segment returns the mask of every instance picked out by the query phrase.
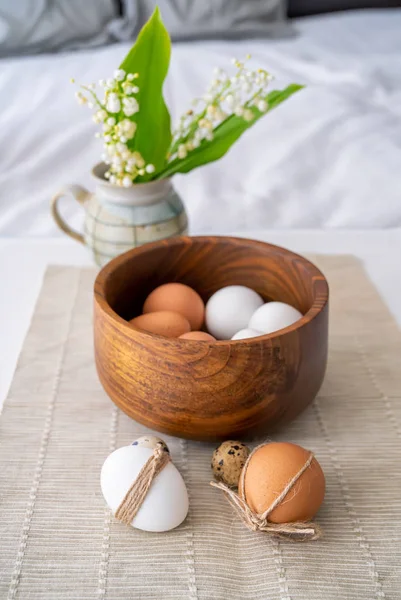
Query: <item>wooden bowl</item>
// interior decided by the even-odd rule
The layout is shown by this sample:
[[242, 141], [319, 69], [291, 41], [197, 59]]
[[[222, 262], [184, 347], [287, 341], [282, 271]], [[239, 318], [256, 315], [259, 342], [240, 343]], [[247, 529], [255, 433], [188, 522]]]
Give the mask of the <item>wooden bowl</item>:
[[[322, 273], [308, 260], [283, 248], [252, 240], [227, 237], [175, 237], [131, 250], [114, 259], [101, 270], [95, 282], [94, 325], [96, 366], [101, 383], [112, 400], [133, 419], [153, 429], [180, 437], [201, 440], [235, 439], [253, 433], [268, 433], [272, 428], [289, 421], [302, 411], [315, 397], [323, 381], [327, 360], [328, 328], [328, 285]], [[142, 331], [129, 324], [128, 320], [141, 313], [143, 303], [148, 294], [158, 285], [173, 281], [183, 282], [197, 290], [205, 301], [220, 288], [234, 284], [245, 285], [257, 291], [266, 300], [279, 300], [293, 305], [305, 315], [298, 322], [275, 333], [238, 341], [204, 342], [167, 338]]]

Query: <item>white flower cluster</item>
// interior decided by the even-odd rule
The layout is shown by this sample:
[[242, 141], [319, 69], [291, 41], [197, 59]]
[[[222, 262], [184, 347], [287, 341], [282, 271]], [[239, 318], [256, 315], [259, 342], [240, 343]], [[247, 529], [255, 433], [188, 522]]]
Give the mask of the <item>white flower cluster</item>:
[[[243, 62], [233, 58], [232, 62], [236, 69], [236, 73], [231, 77], [223, 70], [216, 68], [214, 72], [215, 76], [202, 98], [198, 98], [193, 101], [194, 106], [201, 105], [202, 109], [197, 113], [192, 109], [188, 110], [181, 118], [173, 134], [173, 141], [170, 152], [169, 160], [185, 158], [189, 152], [198, 147], [204, 140], [211, 141], [214, 136], [214, 130], [231, 115], [235, 115], [250, 123], [255, 117], [254, 108], [261, 112], [266, 112], [269, 106], [264, 98], [266, 94], [266, 89], [272, 79], [271, 75], [263, 69], [249, 70]], [[248, 54], [246, 60], [251, 59]]]
[[99, 86], [104, 89], [104, 98], [102, 102], [95, 93], [96, 85], [81, 86], [87, 95], [82, 92], [77, 92], [76, 96], [80, 104], [86, 104], [90, 108], [97, 107], [92, 119], [97, 124], [102, 125], [102, 132], [95, 135], [103, 138], [104, 152], [101, 159], [109, 166], [104, 176], [112, 183], [120, 186], [131, 187], [135, 179], [140, 175], [151, 174], [156, 170], [152, 164], [146, 164], [141, 154], [133, 149], [133, 141], [137, 127], [136, 122], [130, 118], [140, 110], [139, 104], [135, 96], [140, 90], [135, 84], [138, 74], [126, 74], [124, 70], [118, 69], [114, 74], [114, 78], [106, 80], [99, 80]]

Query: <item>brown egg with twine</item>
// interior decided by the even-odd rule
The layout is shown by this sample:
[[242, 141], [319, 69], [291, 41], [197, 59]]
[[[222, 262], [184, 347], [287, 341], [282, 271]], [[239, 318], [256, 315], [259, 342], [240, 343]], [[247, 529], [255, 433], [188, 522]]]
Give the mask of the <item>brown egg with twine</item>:
[[325, 492], [325, 480], [323, 472], [313, 453], [295, 444], [284, 442], [262, 444], [253, 450], [242, 470], [237, 493], [223, 483], [214, 481], [210, 484], [222, 490], [245, 524], [251, 530], [264, 532], [283, 537], [302, 541], [318, 539], [321, 534], [320, 527], [311, 521], [319, 509], [323, 501]]

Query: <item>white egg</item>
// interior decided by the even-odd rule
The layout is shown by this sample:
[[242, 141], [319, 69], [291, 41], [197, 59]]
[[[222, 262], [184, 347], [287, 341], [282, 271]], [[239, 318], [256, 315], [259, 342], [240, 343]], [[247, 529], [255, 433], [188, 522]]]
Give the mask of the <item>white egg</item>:
[[295, 308], [285, 303], [273, 301], [265, 304], [256, 310], [249, 322], [249, 328], [255, 329], [261, 331], [266, 334], [285, 328], [302, 318], [303, 315]]
[[205, 320], [207, 329], [212, 335], [218, 339], [231, 339], [233, 335], [242, 329], [246, 328], [251, 317], [258, 307], [262, 306], [264, 302], [260, 295], [253, 290], [247, 287], [238, 285], [223, 287], [215, 293], [208, 301], [206, 305]]
[[249, 328], [245, 328], [237, 332], [231, 339], [234, 340], [240, 340], [244, 339], [251, 338], [263, 335], [263, 332], [259, 331], [257, 331], [254, 329]]
[[[181, 475], [171, 460], [162, 470], [153, 481], [142, 505], [131, 523], [133, 527], [146, 531], [161, 532], [173, 529], [182, 523], [188, 514], [188, 495], [186, 487]], [[108, 456], [101, 470], [101, 487], [104, 498], [111, 511], [115, 514], [130, 487], [135, 480], [143, 466], [152, 455], [152, 450], [146, 447], [129, 445], [118, 449]]]

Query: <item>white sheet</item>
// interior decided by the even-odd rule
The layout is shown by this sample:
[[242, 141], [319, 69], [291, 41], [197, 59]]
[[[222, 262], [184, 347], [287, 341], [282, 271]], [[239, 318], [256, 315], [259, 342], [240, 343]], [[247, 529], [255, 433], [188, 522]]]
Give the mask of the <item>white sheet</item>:
[[[186, 107], [193, 96], [201, 93], [216, 65], [225, 66], [231, 57], [252, 53], [254, 64], [264, 66], [276, 75], [280, 85], [296, 80], [309, 86], [269, 115], [246, 134], [222, 161], [176, 178], [176, 185], [187, 205], [193, 230], [225, 232], [277, 227], [389, 227], [401, 225], [401, 8], [384, 11], [360, 11], [303, 19], [294, 22], [298, 37], [283, 41], [208, 42], [176, 45], [166, 89], [167, 100], [174, 117]], [[111, 74], [127, 50], [127, 44], [88, 51], [0, 61], [0, 235], [54, 235], [58, 233], [48, 213], [49, 198], [66, 182], [79, 182], [92, 187], [88, 170], [97, 161], [101, 151], [88, 110], [76, 104], [68, 78], [74, 76], [78, 81], [89, 82]], [[74, 223], [81, 220], [81, 209], [70, 202], [67, 213]]]

